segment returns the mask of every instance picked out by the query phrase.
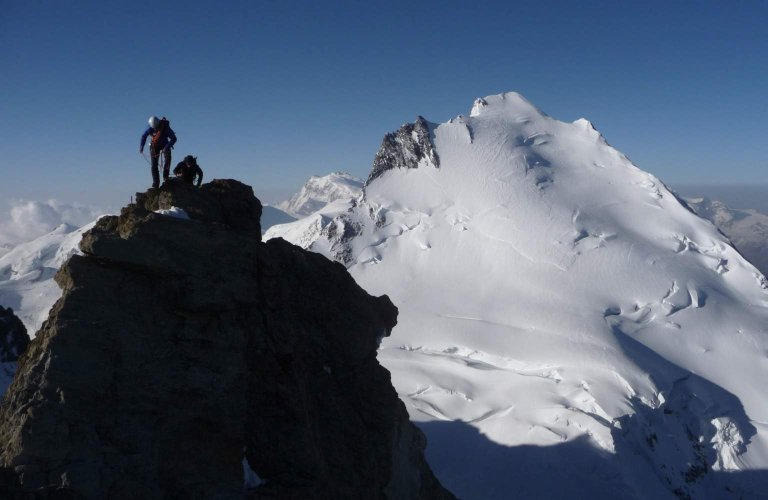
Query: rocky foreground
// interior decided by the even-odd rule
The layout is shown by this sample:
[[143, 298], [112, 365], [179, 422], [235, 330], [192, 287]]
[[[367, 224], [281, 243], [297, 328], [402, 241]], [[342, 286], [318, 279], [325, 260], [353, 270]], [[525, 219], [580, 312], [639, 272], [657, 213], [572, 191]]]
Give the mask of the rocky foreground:
[[[78, 499], [389, 498], [453, 498], [434, 477], [423, 456], [425, 437], [410, 421], [391, 384], [390, 375], [376, 360], [377, 343], [396, 325], [397, 310], [386, 296], [372, 297], [359, 287], [341, 265], [277, 239], [261, 243], [259, 221], [261, 206], [249, 187], [234, 180], [214, 180], [197, 190], [173, 183], [137, 195], [137, 202], [124, 208], [119, 216], [103, 217], [81, 240], [83, 256], [73, 255], [55, 276], [64, 293], [18, 363], [16, 375], [0, 408], [0, 498], [39, 499], [67, 498]], [[160, 213], [174, 207], [182, 208], [189, 218]], [[244, 490], [244, 467], [251, 477], [252, 489]]]

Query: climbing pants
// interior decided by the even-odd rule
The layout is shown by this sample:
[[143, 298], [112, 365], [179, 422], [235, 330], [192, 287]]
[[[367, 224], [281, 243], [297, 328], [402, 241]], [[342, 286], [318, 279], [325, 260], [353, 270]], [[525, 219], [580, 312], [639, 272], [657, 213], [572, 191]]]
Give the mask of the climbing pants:
[[171, 152], [170, 148], [162, 149], [163, 150], [157, 149], [154, 146], [150, 148], [151, 158], [151, 167], [153, 182], [153, 187], [159, 187], [159, 162], [161, 154], [164, 160], [163, 169], [163, 181], [167, 180], [169, 176], [169, 172], [171, 161]]

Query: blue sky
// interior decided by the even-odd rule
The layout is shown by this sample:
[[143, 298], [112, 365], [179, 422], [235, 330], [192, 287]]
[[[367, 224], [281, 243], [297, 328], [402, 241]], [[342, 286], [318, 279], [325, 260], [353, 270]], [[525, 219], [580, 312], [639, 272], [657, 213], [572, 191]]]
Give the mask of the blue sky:
[[583, 116], [591, 120], [611, 144], [669, 184], [768, 184], [768, 2], [593, 2], [297, 2], [287, 1], [211, 2], [24, 2], [4, 1], [0, 21], [0, 199], [63, 199], [116, 209], [151, 182], [148, 166], [138, 152], [138, 141], [150, 114], [167, 115], [179, 138], [174, 162], [189, 153], [197, 155], [207, 177], [234, 177], [251, 184], [258, 195], [270, 202], [294, 190], [310, 175], [342, 170], [365, 177], [384, 134], [421, 115], [437, 123], [468, 112], [475, 97], [516, 90], [553, 117], [569, 121]]

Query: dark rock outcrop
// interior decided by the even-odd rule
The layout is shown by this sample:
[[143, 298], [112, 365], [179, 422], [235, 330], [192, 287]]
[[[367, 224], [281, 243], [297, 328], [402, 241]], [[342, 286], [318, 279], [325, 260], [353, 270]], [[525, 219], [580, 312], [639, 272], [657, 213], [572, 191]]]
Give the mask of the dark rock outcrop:
[[29, 337], [23, 324], [19, 318], [14, 314], [12, 309], [0, 306], [0, 395], [5, 392], [15, 373], [18, 358], [26, 349], [30, 341]]
[[417, 168], [423, 160], [439, 169], [439, 159], [431, 139], [429, 123], [422, 117], [418, 116], [416, 122], [404, 124], [398, 131], [386, 134], [379, 150], [375, 156], [371, 172], [365, 184], [366, 186], [385, 172], [397, 168]]
[[11, 308], [5, 308], [0, 305], [0, 363], [5, 363], [14, 362], [18, 360], [19, 355], [25, 351], [30, 341], [29, 337], [23, 324], [20, 319], [16, 316]]
[[[451, 498], [434, 477], [424, 459], [425, 437], [410, 421], [391, 384], [389, 374], [376, 360], [377, 343], [395, 326], [397, 311], [387, 297], [372, 297], [356, 285], [343, 266], [277, 239], [261, 244], [257, 218], [262, 208], [249, 187], [232, 180], [215, 180], [197, 190], [172, 182], [137, 196], [137, 203], [123, 209], [120, 216], [104, 217], [81, 240], [82, 256], [73, 256], [55, 276], [64, 294], [19, 362], [17, 374], [0, 407], [0, 498], [168, 499], [308, 498]], [[260, 476], [260, 485], [246, 493], [243, 488], [244, 464]], [[191, 219], [173, 218], [153, 211], [181, 206]]]
[[192, 219], [217, 224], [222, 224], [232, 229], [251, 234], [261, 235], [260, 219], [262, 212], [262, 205], [253, 194], [252, 188], [235, 180], [217, 179], [196, 189], [190, 187], [177, 178], [172, 178], [165, 182], [162, 189], [151, 189], [144, 193], [137, 193], [136, 204], [148, 211], [166, 210], [175, 207], [183, 209]]

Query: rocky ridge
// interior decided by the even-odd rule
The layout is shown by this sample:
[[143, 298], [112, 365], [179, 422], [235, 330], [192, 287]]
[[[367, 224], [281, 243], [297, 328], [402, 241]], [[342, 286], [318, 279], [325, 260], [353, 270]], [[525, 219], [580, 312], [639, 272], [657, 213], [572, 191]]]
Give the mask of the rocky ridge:
[[415, 122], [403, 124], [399, 130], [385, 135], [381, 146], [374, 159], [372, 168], [365, 185], [369, 185], [373, 180], [379, 177], [386, 171], [398, 168], [417, 168], [422, 164], [427, 164], [439, 169], [440, 162], [431, 138], [430, 124], [422, 116], [418, 116]]
[[[390, 382], [390, 375], [376, 360], [377, 345], [396, 323], [397, 311], [387, 297], [372, 297], [358, 287], [343, 267], [278, 239], [261, 244], [259, 221], [261, 206], [249, 187], [233, 180], [215, 180], [196, 190], [171, 182], [142, 194], [118, 216], [103, 217], [82, 239], [82, 255], [73, 255], [55, 276], [64, 293], [19, 362], [17, 374], [0, 407], [0, 497], [7, 498], [162, 499], [319, 498], [453, 498], [436, 480], [423, 457], [425, 437], [410, 421]], [[259, 476], [249, 482], [256, 488], [244, 492], [244, 467]], [[188, 219], [162, 215], [174, 207]]]

